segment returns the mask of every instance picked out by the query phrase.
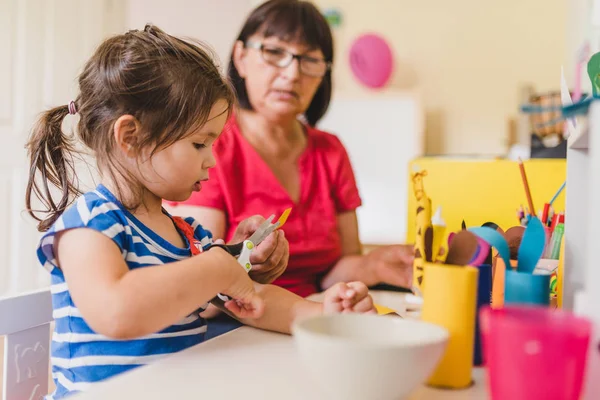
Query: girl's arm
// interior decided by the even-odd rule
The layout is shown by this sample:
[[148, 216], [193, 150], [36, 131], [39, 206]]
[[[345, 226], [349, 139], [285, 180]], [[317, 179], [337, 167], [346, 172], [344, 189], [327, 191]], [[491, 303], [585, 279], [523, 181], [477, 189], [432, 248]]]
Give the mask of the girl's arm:
[[[289, 246], [283, 230], [277, 230], [264, 239], [253, 251], [250, 260], [253, 266], [249, 276], [255, 281], [263, 284], [267, 284], [272, 282], [284, 273], [289, 257]], [[179, 205], [168, 210], [173, 214], [185, 217], [191, 217], [200, 222], [204, 228], [210, 231], [214, 238], [223, 238], [226, 230], [226, 215], [222, 210], [200, 206]], [[237, 243], [247, 239], [261, 225], [264, 220], [262, 216], [255, 215], [246, 219], [239, 224], [229, 243]]]
[[[265, 303], [265, 311], [261, 317], [254, 319], [238, 319], [245, 324], [258, 328], [287, 334], [291, 334], [291, 327], [294, 321], [314, 315], [345, 312], [376, 313], [372, 299], [368, 292], [368, 288], [362, 282], [351, 282], [347, 284], [339, 283], [328, 289], [324, 294], [324, 298], [322, 303], [308, 300], [275, 285], [262, 285], [255, 282], [255, 289], [263, 299]], [[221, 306], [218, 306], [232, 317], [236, 318]]]
[[[322, 303], [307, 300], [293, 293], [275, 285], [263, 285], [255, 282], [255, 289], [263, 299], [265, 303], [265, 311], [262, 317], [254, 320], [236, 318], [246, 325], [262, 329], [289, 334], [291, 333], [291, 325], [296, 319], [314, 315], [322, 314], [324, 310]], [[234, 318], [236, 317], [230, 313], [221, 306], [218, 307]]]
[[105, 336], [122, 339], [129, 339], [157, 332], [185, 318], [220, 292], [239, 298], [234, 291], [251, 302], [257, 299], [251, 281], [235, 259], [221, 249], [216, 248], [189, 259], [172, 263], [129, 270], [118, 246], [102, 233], [91, 229], [81, 228], [64, 231], [56, 237], [55, 246], [57, 262], [64, 274], [74, 302], [92, 329]]
[[373, 286], [380, 283], [384, 283], [404, 287], [410, 287], [412, 282], [413, 250], [411, 246], [397, 245], [381, 247], [366, 255], [362, 255], [362, 248], [359, 238], [358, 222], [355, 210], [337, 215], [338, 231], [341, 239], [342, 251], [342, 256], [332, 269], [321, 281], [321, 287], [325, 289], [339, 282], [359, 281], [363, 282], [368, 286]]

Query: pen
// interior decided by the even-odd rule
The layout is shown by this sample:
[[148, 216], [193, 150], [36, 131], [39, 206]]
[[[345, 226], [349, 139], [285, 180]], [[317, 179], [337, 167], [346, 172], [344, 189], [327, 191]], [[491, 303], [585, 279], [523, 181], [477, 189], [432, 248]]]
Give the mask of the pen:
[[560, 223], [556, 226], [556, 227], [554, 231], [554, 240], [552, 248], [552, 252], [549, 258], [554, 259], [559, 259], [560, 253], [560, 248], [561, 242], [564, 232], [564, 224]]
[[518, 162], [518, 163], [524, 188], [529, 207], [531, 214], [535, 216], [536, 215], [532, 198], [529, 185], [524, 167], [523, 161], [519, 157]]
[[545, 203], [543, 209], [542, 215], [541, 217], [541, 221], [545, 226], [547, 223], [547, 221], [549, 213], [550, 205], [549, 203]]
[[550, 203], [548, 204], [552, 205], [553, 203], [565, 187], [566, 185], [566, 179], [565, 181], [557, 191], [550, 201]]

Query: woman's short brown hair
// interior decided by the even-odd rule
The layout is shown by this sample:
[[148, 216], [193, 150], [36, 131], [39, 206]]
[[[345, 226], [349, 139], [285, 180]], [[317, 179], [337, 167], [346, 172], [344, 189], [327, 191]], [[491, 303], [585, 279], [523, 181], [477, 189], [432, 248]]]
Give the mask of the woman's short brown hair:
[[[294, 0], [269, 0], [258, 7], [249, 15], [237, 39], [244, 43], [253, 35], [257, 33], [261, 34], [265, 37], [275, 36], [282, 40], [305, 44], [311, 48], [320, 49], [328, 62], [333, 62], [333, 40], [330, 28], [326, 20], [317, 8], [310, 1]], [[326, 112], [330, 102], [332, 90], [332, 82], [331, 69], [328, 69], [307, 110], [305, 116], [309, 124], [314, 126]], [[239, 74], [234, 64], [232, 55], [229, 63], [228, 74], [229, 78], [236, 92], [240, 108], [248, 110], [252, 109], [246, 89], [245, 81]]]

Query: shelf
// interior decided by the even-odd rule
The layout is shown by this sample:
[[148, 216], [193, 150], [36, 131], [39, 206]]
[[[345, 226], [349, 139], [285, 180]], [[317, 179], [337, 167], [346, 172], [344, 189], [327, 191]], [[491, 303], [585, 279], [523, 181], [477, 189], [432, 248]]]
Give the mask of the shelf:
[[568, 139], [568, 149], [575, 149], [579, 150], [588, 149], [588, 143], [589, 131], [588, 127], [586, 123], [580, 119], [576, 127]]
[[577, 129], [573, 131], [568, 140], [567, 161], [566, 218], [565, 231], [564, 235], [565, 245], [563, 279], [563, 307], [570, 310], [576, 306], [575, 301], [576, 293], [580, 292], [579, 296], [583, 296], [583, 305], [581, 299], [577, 308], [595, 320], [600, 320], [600, 291], [594, 289], [596, 283], [600, 281], [600, 269], [597, 265], [597, 244], [600, 239], [600, 209], [594, 205], [600, 204], [600, 157], [592, 150], [600, 133], [600, 102], [592, 102], [586, 116], [578, 121]]

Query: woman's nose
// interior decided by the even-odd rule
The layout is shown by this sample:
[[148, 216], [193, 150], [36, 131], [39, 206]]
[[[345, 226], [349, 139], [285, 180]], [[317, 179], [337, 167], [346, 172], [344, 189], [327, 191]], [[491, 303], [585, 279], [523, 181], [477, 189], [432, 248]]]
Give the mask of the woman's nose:
[[300, 69], [300, 61], [296, 58], [294, 58], [288, 66], [283, 68], [282, 74], [287, 78], [291, 80], [294, 80], [299, 78], [301, 74]]

